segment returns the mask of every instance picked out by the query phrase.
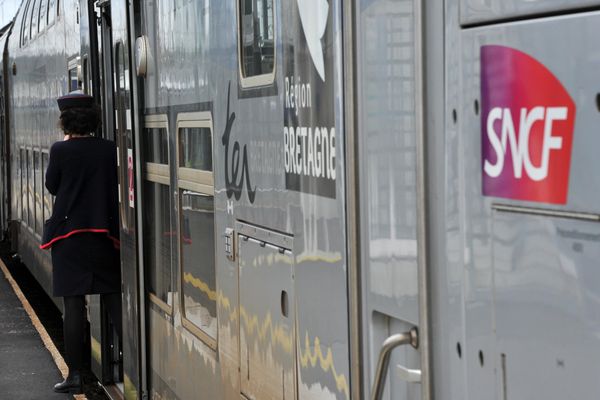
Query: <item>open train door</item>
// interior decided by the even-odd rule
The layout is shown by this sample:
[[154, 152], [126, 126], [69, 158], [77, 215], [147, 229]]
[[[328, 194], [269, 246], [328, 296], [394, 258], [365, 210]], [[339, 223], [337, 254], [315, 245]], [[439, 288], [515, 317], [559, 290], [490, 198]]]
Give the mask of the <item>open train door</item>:
[[426, 206], [424, 141], [422, 1], [418, 0], [352, 0], [344, 9], [345, 90], [348, 146], [348, 183], [349, 253], [351, 264], [350, 284], [352, 315], [357, 317], [352, 322], [353, 350], [353, 365], [363, 365], [353, 371], [353, 398], [406, 400], [429, 399], [428, 324], [425, 229], [426, 225]]
[[9, 228], [9, 222], [11, 218], [11, 214], [10, 210], [11, 206], [10, 202], [11, 196], [10, 171], [10, 143], [8, 113], [9, 100], [7, 95], [8, 91], [8, 55], [7, 40], [9, 35], [12, 30], [12, 23], [0, 30], [0, 49], [2, 56], [3, 62], [0, 68], [0, 137], [1, 147], [0, 168], [1, 176], [4, 177], [0, 186], [0, 239], [3, 239]]
[[135, 159], [134, 134], [135, 116], [132, 112], [134, 100], [132, 86], [131, 48], [129, 37], [129, 2], [122, 0], [81, 0], [82, 19], [87, 18], [90, 35], [91, 72], [95, 77], [93, 87], [102, 99], [103, 118], [103, 137], [116, 142], [118, 152], [117, 156], [119, 179], [119, 199], [122, 289], [123, 334], [120, 339], [112, 326], [105, 321], [100, 324], [101, 343], [98, 349], [91, 348], [101, 354], [100, 370], [93, 371], [100, 377], [105, 388], [113, 399], [121, 398], [134, 399], [139, 398], [140, 364], [140, 347], [138, 278], [137, 213], [135, 190]]
[[[116, 124], [118, 116], [115, 111], [117, 104], [113, 90], [113, 55], [111, 43], [111, 35], [109, 2], [103, 1], [82, 0], [79, 5], [80, 13], [80, 25], [82, 41], [81, 58], [81, 77], [84, 91], [95, 97], [102, 109], [102, 126], [96, 134], [106, 139], [116, 141], [119, 146], [119, 137]], [[123, 365], [122, 360], [122, 342], [103, 305], [100, 296], [89, 296], [88, 302], [92, 356], [91, 361], [91, 369], [111, 396], [113, 398], [122, 398]]]

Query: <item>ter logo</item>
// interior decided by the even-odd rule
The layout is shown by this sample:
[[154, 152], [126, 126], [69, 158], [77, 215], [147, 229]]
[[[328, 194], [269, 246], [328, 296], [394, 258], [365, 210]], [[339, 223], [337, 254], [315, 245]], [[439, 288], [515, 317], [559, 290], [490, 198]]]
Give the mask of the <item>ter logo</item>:
[[575, 103], [557, 78], [542, 64], [527, 54], [508, 47], [498, 46], [482, 46], [481, 52], [482, 143], [483, 195], [556, 204], [566, 204], [567, 200], [571, 154], [576, 108]]

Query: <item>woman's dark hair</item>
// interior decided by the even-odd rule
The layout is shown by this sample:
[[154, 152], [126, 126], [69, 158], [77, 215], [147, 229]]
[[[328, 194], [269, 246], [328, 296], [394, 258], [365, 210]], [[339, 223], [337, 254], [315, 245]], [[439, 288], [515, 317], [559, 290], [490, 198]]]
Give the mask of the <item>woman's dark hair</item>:
[[83, 135], [95, 132], [101, 121], [101, 114], [100, 109], [96, 104], [88, 108], [72, 108], [65, 110], [61, 113], [59, 126], [61, 127], [65, 134], [76, 134]]

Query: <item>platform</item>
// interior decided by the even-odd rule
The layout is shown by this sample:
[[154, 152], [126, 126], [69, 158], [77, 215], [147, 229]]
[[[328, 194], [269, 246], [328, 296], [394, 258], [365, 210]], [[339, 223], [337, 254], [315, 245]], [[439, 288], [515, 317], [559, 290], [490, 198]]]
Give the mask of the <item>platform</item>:
[[53, 393], [52, 386], [63, 379], [51, 352], [52, 348], [51, 343], [45, 343], [27, 311], [29, 307], [21, 301], [17, 294], [19, 290], [14, 288], [10, 281], [12, 279], [5, 266], [0, 260], [0, 393], [1, 399], [22, 400], [73, 400], [73, 395]]

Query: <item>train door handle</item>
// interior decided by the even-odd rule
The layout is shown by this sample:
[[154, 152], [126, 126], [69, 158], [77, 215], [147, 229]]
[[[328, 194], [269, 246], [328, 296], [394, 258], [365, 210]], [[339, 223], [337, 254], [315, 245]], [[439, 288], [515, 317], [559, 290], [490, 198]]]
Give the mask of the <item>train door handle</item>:
[[287, 291], [283, 290], [281, 292], [281, 312], [283, 316], [287, 318], [288, 317], [289, 309], [289, 303]]
[[415, 369], [409, 369], [401, 365], [397, 365], [396, 368], [397, 375], [401, 380], [412, 383], [421, 383], [421, 370]]
[[[417, 349], [419, 344], [418, 339], [418, 332], [417, 328], [413, 328], [408, 332], [392, 335], [385, 340], [382, 346], [379, 356], [372, 390], [370, 400], [381, 400], [383, 395], [392, 350], [399, 346], [410, 344], [413, 348]], [[401, 379], [408, 377], [407, 381], [414, 382], [417, 377], [417, 375], [419, 383], [421, 379], [421, 370], [410, 370], [402, 366], [398, 366]]]

